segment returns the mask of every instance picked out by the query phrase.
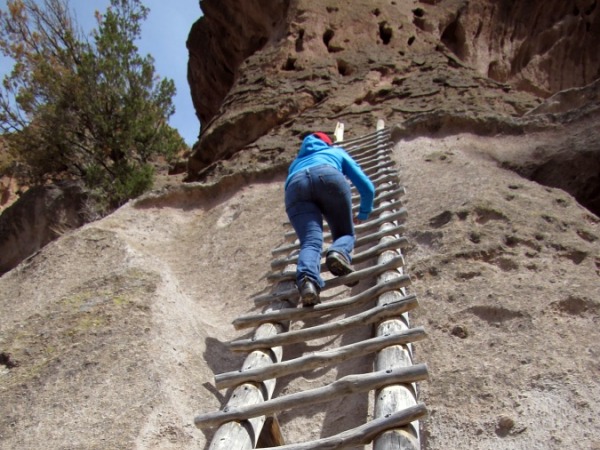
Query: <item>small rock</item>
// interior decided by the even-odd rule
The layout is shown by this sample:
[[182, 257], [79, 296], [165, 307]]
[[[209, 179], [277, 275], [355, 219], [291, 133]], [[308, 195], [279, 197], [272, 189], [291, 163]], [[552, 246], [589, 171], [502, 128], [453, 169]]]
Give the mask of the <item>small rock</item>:
[[508, 435], [515, 426], [515, 422], [510, 416], [503, 415], [498, 418], [497, 426], [495, 431], [498, 436], [503, 437]]
[[451, 332], [452, 335], [464, 339], [468, 337], [468, 333], [467, 328], [461, 325], [457, 325], [455, 326], [454, 326]]

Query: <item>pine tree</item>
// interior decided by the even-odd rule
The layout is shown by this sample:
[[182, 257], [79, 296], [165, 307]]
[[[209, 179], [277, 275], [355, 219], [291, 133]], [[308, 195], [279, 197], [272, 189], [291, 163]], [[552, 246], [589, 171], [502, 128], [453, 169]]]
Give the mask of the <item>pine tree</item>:
[[0, 96], [0, 126], [11, 152], [28, 166], [33, 179], [39, 184], [67, 177], [82, 181], [100, 209], [107, 211], [144, 192], [151, 187], [154, 175], [152, 160], [158, 157], [169, 159], [186, 146], [178, 131], [169, 126], [168, 119], [175, 112], [172, 100], [175, 93], [174, 81], [161, 79], [155, 74], [154, 61], [150, 55], [140, 56], [135, 42], [140, 38], [142, 23], [149, 11], [139, 0], [112, 0], [104, 14], [96, 13], [97, 28], [86, 36], [77, 26], [65, 0], [8, 0], [7, 11], [0, 11], [0, 52], [16, 61], [12, 72], [4, 78]]

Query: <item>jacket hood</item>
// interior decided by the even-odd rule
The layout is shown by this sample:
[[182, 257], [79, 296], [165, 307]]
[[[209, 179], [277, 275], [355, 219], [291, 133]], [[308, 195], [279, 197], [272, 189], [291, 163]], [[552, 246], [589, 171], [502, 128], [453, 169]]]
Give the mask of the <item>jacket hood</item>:
[[329, 145], [319, 138], [311, 134], [304, 139], [300, 148], [298, 155], [298, 157], [304, 157], [318, 152], [322, 150], [329, 149], [330, 147]]

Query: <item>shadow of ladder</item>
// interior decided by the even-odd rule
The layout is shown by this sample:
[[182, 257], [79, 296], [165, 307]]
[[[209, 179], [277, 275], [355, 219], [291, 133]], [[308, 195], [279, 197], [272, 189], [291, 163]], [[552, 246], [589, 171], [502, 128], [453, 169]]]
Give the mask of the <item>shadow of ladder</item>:
[[[428, 379], [426, 364], [413, 364], [412, 343], [427, 337], [422, 327], [411, 328], [407, 312], [418, 306], [416, 296], [405, 291], [411, 278], [403, 272], [404, 260], [402, 252], [409, 242], [402, 236], [407, 212], [400, 199], [406, 190], [398, 185], [398, 174], [390, 155], [394, 145], [390, 138], [391, 131], [379, 121], [376, 132], [343, 142], [343, 124], [338, 124], [335, 133], [336, 139], [359, 164], [376, 186], [375, 207], [368, 221], [356, 226], [356, 248], [368, 247], [352, 257], [354, 265], [375, 260], [375, 264], [342, 277], [326, 280], [324, 290], [365, 279], [376, 279], [375, 285], [352, 297], [326, 302], [310, 308], [298, 308], [298, 292], [294, 283], [299, 244], [292, 229], [284, 234], [287, 243], [273, 250], [272, 273], [269, 278], [275, 285], [271, 293], [253, 298], [256, 305], [265, 305], [264, 312], [240, 317], [232, 322], [237, 329], [255, 327], [253, 338], [236, 340], [230, 343], [231, 350], [249, 353], [240, 371], [215, 375], [217, 389], [234, 388], [225, 407], [220, 411], [198, 415], [194, 422], [199, 428], [218, 427], [208, 448], [212, 450], [251, 449], [256, 448], [303, 449], [345, 448], [372, 443], [375, 450], [420, 449], [418, 420], [427, 414], [425, 406], [417, 402], [416, 382]], [[337, 435], [312, 441], [285, 445], [276, 416], [278, 412], [327, 401], [339, 396], [368, 391], [375, 391], [373, 419], [360, 426]], [[335, 364], [367, 354], [375, 354], [373, 373], [348, 375], [322, 387], [279, 397], [272, 398], [277, 378]], [[283, 347], [310, 340], [339, 334], [363, 325], [373, 325], [376, 336], [367, 340], [283, 361]], [[365, 305], [363, 312], [336, 321], [298, 330], [289, 330], [290, 321], [321, 317], [331, 311]], [[360, 196], [353, 190], [353, 209], [357, 209]], [[325, 231], [325, 241], [332, 239], [329, 232]]]

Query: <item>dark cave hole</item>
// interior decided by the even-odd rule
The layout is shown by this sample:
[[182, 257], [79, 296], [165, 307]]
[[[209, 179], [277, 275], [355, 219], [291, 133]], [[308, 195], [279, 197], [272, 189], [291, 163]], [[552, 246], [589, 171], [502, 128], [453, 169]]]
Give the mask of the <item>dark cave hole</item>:
[[[573, 196], [578, 203], [595, 215], [600, 217], [600, 162], [597, 157], [597, 150], [579, 151], [575, 157], [560, 154], [536, 166], [527, 168], [517, 167], [506, 163], [506, 167], [518, 173], [525, 178], [545, 186], [561, 189]], [[589, 147], [595, 147], [591, 143]]]
[[4, 366], [9, 369], [10, 369], [14, 368], [18, 366], [18, 363], [12, 359], [11, 355], [9, 353], [1, 352], [0, 355], [0, 365]]
[[329, 48], [329, 45], [335, 34], [335, 32], [331, 29], [327, 29], [323, 35], [323, 41], [325, 45], [325, 46]]
[[304, 29], [300, 29], [298, 33], [298, 36], [295, 42], [295, 48], [296, 52], [302, 52], [303, 50], [303, 40], [305, 32], [305, 30]]
[[600, 165], [597, 160], [588, 159], [589, 155], [582, 154], [577, 164], [557, 160], [551, 161], [542, 166], [532, 175], [531, 179], [544, 185], [559, 188], [571, 194], [576, 200], [581, 205], [600, 218], [600, 174]]
[[353, 71], [351, 65], [346, 62], [346, 61], [339, 59], [338, 58], [337, 63], [338, 73], [343, 76], [348, 76], [349, 74], [350, 76]]
[[414, 42], [416, 38], [415, 36], [411, 36], [408, 40], [407, 42], [410, 47]]
[[465, 33], [463, 28], [459, 20], [459, 16], [453, 22], [448, 25], [442, 33], [441, 40], [446, 46], [450, 50], [457, 56], [461, 59], [464, 59], [466, 51], [465, 48]]
[[421, 18], [425, 15], [425, 11], [421, 8], [417, 8], [413, 10], [412, 9], [413, 14], [417, 17]]
[[392, 27], [389, 25], [387, 21], [384, 21], [379, 24], [379, 34], [382, 41], [384, 45], [388, 45], [392, 39], [393, 33]]
[[590, 16], [588, 15], [592, 14], [596, 7], [597, 3], [598, 2], [593, 2], [588, 9], [584, 11], [584, 13], [586, 16]]
[[297, 60], [296, 58], [288, 57], [286, 63], [283, 65], [282, 70], [287, 71], [294, 71], [295, 69], [295, 65]]

